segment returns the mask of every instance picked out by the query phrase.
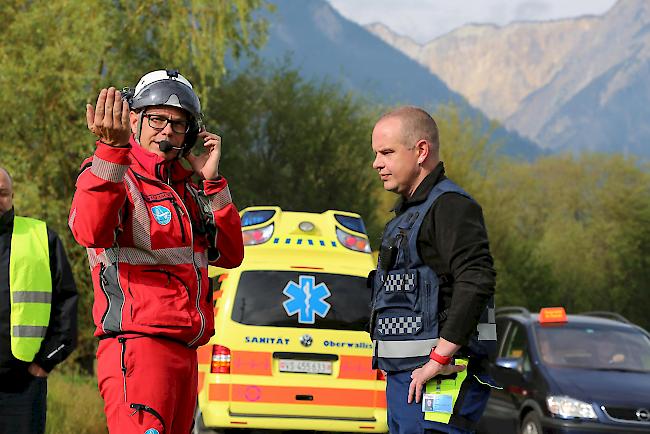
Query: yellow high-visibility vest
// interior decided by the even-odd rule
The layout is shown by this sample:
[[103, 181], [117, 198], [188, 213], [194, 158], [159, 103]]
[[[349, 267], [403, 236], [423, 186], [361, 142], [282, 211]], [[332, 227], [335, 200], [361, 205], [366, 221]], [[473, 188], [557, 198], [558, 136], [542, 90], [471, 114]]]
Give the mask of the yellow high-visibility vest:
[[15, 216], [11, 244], [9, 268], [10, 299], [11, 303], [10, 325], [11, 349], [14, 357], [22, 361], [31, 362], [39, 350], [46, 333], [50, 318], [52, 293], [52, 287], [47, 230], [45, 222], [35, 219]]

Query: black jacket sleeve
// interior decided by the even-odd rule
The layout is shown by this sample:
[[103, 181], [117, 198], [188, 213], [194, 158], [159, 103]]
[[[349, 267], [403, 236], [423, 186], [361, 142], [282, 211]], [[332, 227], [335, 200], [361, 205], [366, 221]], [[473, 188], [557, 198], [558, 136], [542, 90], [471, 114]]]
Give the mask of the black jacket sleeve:
[[77, 310], [78, 294], [70, 266], [62, 242], [56, 233], [48, 228], [48, 235], [50, 259], [50, 267], [52, 279], [52, 293], [51, 314], [47, 332], [40, 349], [33, 361], [48, 372], [70, 355], [77, 343]]
[[440, 197], [432, 209], [433, 221], [433, 235], [441, 262], [452, 278], [451, 299], [447, 309], [447, 317], [442, 326], [440, 336], [449, 341], [461, 345], [466, 345], [477, 327], [480, 317], [495, 289], [496, 275], [490, 250], [482, 210], [479, 204], [464, 196], [454, 193], [447, 193]]

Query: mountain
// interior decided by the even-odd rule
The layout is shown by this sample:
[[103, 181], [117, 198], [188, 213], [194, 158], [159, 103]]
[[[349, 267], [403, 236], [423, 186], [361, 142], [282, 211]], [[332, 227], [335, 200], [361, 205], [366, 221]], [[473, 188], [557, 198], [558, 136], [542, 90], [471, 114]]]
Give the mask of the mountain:
[[616, 152], [650, 158], [650, 126], [647, 122], [650, 109], [650, 85], [647, 78], [650, 67], [650, 3], [645, 0], [619, 0], [605, 15], [544, 22], [520, 22], [501, 27], [490, 25], [467, 25], [423, 45], [391, 32], [385, 26], [373, 25], [367, 28], [388, 43], [425, 66], [444, 81], [449, 87], [465, 96], [470, 103], [547, 149], [577, 152], [583, 150]]
[[591, 28], [597, 20], [593, 18], [536, 23], [517, 23], [503, 28], [492, 25], [472, 25], [464, 26], [425, 45], [420, 45], [408, 38], [394, 34], [383, 24], [372, 24], [367, 28], [390, 44], [425, 66], [453, 89], [466, 97], [469, 102], [480, 108], [489, 116], [503, 120], [508, 119], [519, 107], [524, 98], [549, 82], [581, 43], [585, 30]]
[[[311, 79], [327, 79], [339, 82], [346, 89], [362, 94], [379, 103], [388, 105], [407, 104], [420, 106], [434, 110], [439, 104], [454, 103], [471, 116], [480, 118], [486, 126], [490, 123], [483, 113], [471, 106], [463, 96], [449, 89], [447, 85], [423, 66], [389, 45], [367, 30], [343, 17], [324, 0], [297, 1], [293, 0], [272, 0], [276, 11], [266, 16], [269, 21], [269, 36], [266, 44], [258, 54], [267, 61], [275, 62], [289, 55], [293, 66], [297, 68], [303, 77]], [[494, 138], [505, 143], [503, 150], [506, 154], [530, 158], [542, 152], [533, 142], [503, 128], [499, 128], [494, 134]]]

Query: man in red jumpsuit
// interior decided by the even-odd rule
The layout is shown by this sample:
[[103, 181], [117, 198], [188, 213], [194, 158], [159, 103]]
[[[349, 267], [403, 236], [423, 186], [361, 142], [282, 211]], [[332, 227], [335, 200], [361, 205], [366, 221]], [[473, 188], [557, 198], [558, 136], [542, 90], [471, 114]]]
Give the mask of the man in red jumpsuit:
[[[196, 348], [208, 341], [214, 332], [213, 304], [207, 271], [208, 264], [229, 268], [238, 266], [244, 258], [240, 218], [231, 200], [227, 182], [218, 172], [222, 139], [202, 127], [200, 103], [190, 83], [175, 70], [159, 70], [144, 75], [134, 90], [123, 95], [112, 87], [101, 91], [95, 107], [87, 106], [87, 126], [98, 138], [94, 155], [85, 161], [77, 181], [68, 223], [77, 242], [87, 248], [94, 288], [93, 318], [100, 341], [97, 353], [98, 384], [103, 400], [110, 434], [185, 434], [191, 431], [197, 395], [197, 367]], [[196, 140], [204, 146], [205, 152], [197, 157], [189, 153]], [[201, 179], [200, 188], [190, 180], [194, 173]], [[184, 157], [193, 169], [187, 169], [180, 163]]]

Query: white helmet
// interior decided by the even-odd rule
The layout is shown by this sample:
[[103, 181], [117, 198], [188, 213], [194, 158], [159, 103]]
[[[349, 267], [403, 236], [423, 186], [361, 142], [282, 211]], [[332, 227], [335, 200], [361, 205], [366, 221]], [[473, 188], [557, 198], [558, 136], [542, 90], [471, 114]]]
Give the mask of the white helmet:
[[[187, 154], [194, 144], [201, 127], [202, 117], [200, 102], [190, 82], [176, 70], [156, 70], [146, 74], [141, 78], [133, 91], [127, 88], [124, 96], [129, 104], [131, 110], [138, 111], [150, 106], [171, 106], [183, 109], [190, 115], [190, 128], [186, 134], [183, 149], [183, 155]], [[139, 139], [142, 119], [140, 118], [136, 139]]]

